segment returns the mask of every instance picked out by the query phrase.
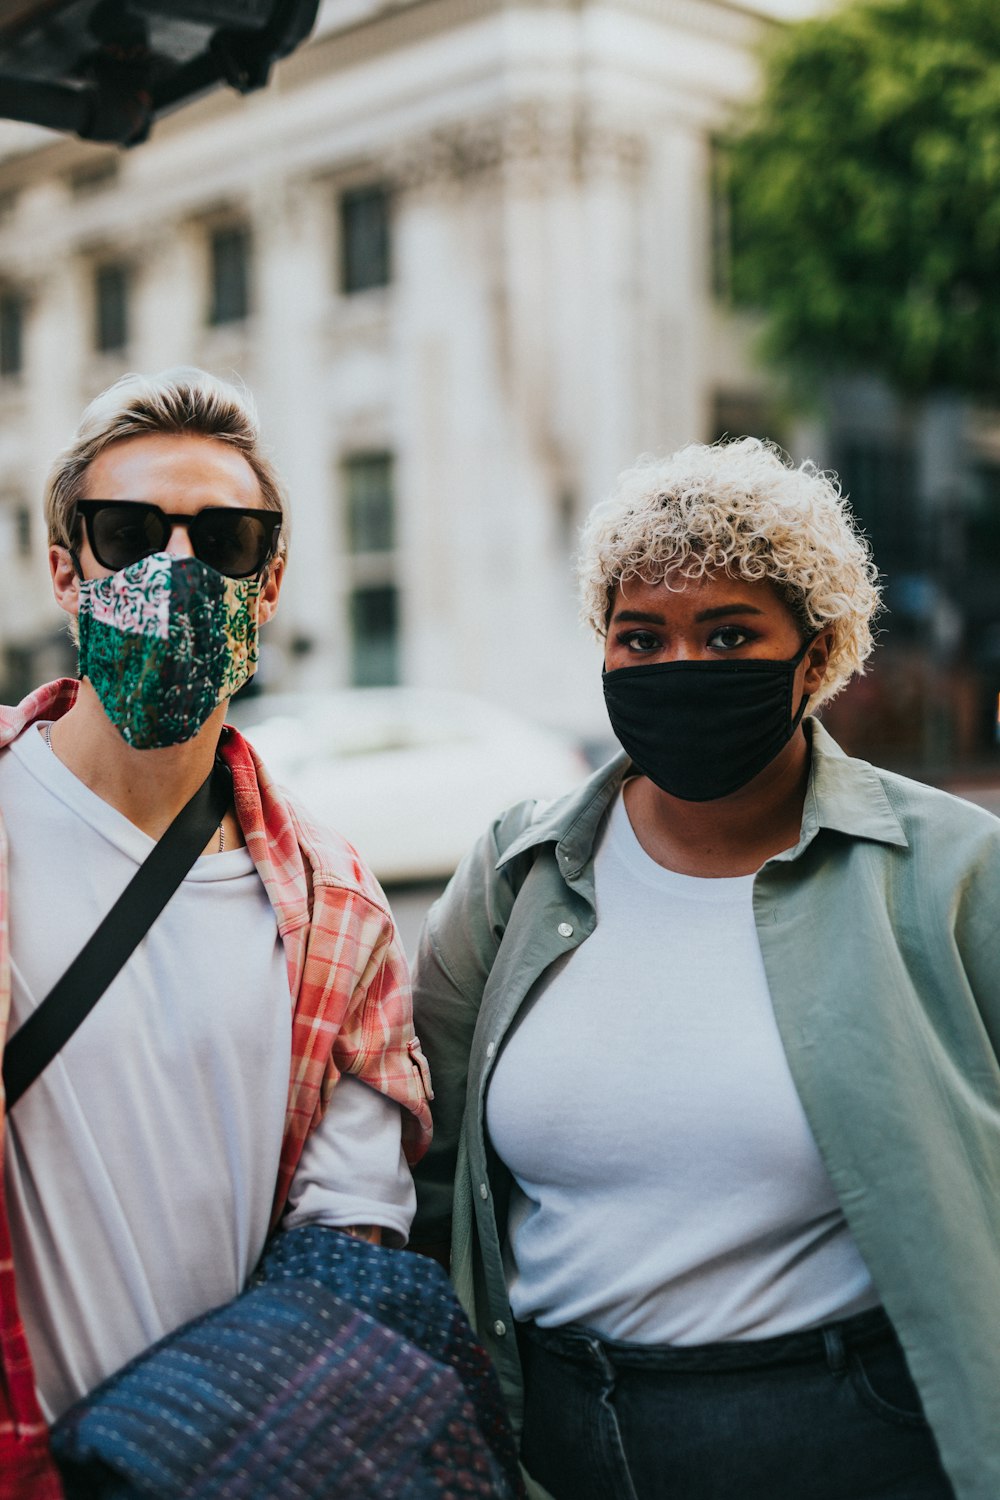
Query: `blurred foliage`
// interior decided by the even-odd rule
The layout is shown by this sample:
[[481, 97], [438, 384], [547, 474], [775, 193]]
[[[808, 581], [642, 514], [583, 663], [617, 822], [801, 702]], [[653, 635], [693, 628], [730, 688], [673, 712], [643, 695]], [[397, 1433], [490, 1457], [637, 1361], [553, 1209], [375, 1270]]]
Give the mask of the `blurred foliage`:
[[731, 288], [735, 300], [766, 312], [765, 352], [771, 359], [824, 373], [862, 368], [882, 374], [899, 390], [913, 394], [945, 388], [990, 398], [1000, 395], [1000, 8], [997, 0], [860, 0], [829, 16], [784, 27], [765, 56], [765, 87], [760, 101], [723, 145], [731, 209]]

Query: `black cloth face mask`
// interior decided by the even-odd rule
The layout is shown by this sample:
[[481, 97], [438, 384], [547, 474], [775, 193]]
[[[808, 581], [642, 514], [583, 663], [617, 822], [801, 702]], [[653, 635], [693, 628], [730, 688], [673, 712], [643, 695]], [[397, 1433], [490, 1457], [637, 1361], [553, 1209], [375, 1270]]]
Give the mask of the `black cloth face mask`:
[[639, 771], [667, 793], [686, 801], [708, 801], [723, 797], [743, 787], [768, 765], [791, 739], [805, 711], [808, 693], [793, 710], [794, 674], [816, 636], [812, 636], [791, 660], [751, 659], [642, 664], [603, 672], [604, 697], [613, 732]]

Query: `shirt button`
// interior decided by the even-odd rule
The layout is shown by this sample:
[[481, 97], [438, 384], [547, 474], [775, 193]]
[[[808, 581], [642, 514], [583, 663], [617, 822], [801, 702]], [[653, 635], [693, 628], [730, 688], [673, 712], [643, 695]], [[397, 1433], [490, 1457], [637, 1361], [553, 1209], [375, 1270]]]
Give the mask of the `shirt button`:
[[487, 1059], [491, 1059], [495, 1051], [495, 1042], [491, 1041], [487, 1044], [486, 1055]]
[[507, 1330], [504, 1321], [497, 1319], [493, 1325], [493, 1332], [499, 1337], [503, 1337], [506, 1333]]
[[564, 938], [569, 938], [573, 933], [573, 928], [571, 924], [564, 921], [559, 924], [557, 930], [559, 935]]
[[489, 1191], [486, 1183], [484, 1182], [479, 1184], [479, 1190], [481, 1198], [484, 1200], [488, 1199]]

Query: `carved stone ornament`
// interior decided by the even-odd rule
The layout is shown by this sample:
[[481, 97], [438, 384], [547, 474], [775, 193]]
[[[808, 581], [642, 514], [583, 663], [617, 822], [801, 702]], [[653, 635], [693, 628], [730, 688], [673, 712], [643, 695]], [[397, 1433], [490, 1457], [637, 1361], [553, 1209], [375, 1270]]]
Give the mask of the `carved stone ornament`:
[[519, 185], [543, 190], [566, 180], [578, 181], [605, 174], [635, 176], [645, 164], [648, 146], [640, 133], [594, 109], [583, 107], [558, 107], [537, 101], [517, 102], [501, 113], [438, 127], [398, 148], [386, 161], [391, 178], [404, 190], [467, 187], [473, 180], [500, 174]]

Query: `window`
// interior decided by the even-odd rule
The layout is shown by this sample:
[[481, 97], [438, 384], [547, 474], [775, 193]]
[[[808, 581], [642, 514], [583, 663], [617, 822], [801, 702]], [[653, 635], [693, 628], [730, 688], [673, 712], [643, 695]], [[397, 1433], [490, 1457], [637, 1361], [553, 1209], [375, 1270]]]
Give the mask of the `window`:
[[19, 499], [5, 495], [0, 500], [0, 558], [6, 561], [15, 558], [23, 559], [31, 556], [32, 542], [32, 516], [30, 508]]
[[357, 686], [393, 685], [399, 682], [398, 661], [398, 591], [394, 585], [357, 588], [351, 594], [352, 683]]
[[351, 647], [351, 682], [357, 686], [393, 685], [399, 681], [399, 614], [392, 456], [384, 452], [355, 455], [344, 463], [345, 524], [350, 588], [348, 612]]
[[580, 523], [578, 494], [575, 489], [568, 485], [563, 485], [557, 493], [555, 504], [556, 532], [561, 551], [567, 556], [571, 556], [575, 550], [578, 542]]
[[[978, 565], [985, 564], [993, 569], [1000, 583], [1000, 467], [985, 462], [975, 467], [970, 478], [973, 497], [969, 510], [968, 533], [969, 550]], [[994, 598], [1000, 598], [1000, 588], [994, 593]]]
[[17, 376], [23, 371], [24, 298], [17, 292], [1, 292], [0, 297], [0, 377]]
[[780, 416], [766, 395], [750, 390], [717, 390], [713, 395], [708, 441], [714, 442], [726, 437], [733, 438], [752, 436], [784, 445], [784, 436]]
[[96, 349], [100, 352], [113, 352], [125, 349], [129, 339], [129, 272], [127, 266], [120, 264], [105, 264], [96, 269], [94, 284], [95, 314], [94, 340]]
[[887, 574], [920, 573], [927, 565], [925, 526], [916, 499], [916, 463], [912, 445], [888, 435], [865, 436], [848, 435], [835, 442], [834, 465], [854, 512], [871, 541], [876, 562]]
[[351, 555], [392, 552], [395, 544], [394, 537], [395, 524], [392, 488], [391, 457], [387, 453], [352, 457], [347, 464], [347, 512], [348, 544]]
[[100, 160], [90, 162], [70, 173], [68, 180], [70, 191], [74, 197], [84, 197], [92, 195], [114, 186], [119, 177], [119, 166], [117, 158], [109, 155]]
[[15, 548], [19, 557], [26, 558], [31, 555], [32, 547], [32, 511], [26, 504], [20, 504], [15, 507], [14, 518]]
[[250, 256], [251, 246], [249, 230], [241, 226], [230, 226], [212, 232], [210, 243], [210, 297], [209, 322], [213, 325], [221, 325], [244, 320], [250, 314]]
[[724, 144], [714, 138], [709, 144], [710, 251], [711, 290], [716, 300], [724, 304], [732, 301], [732, 269], [733, 247], [732, 196], [729, 175], [729, 162]]
[[349, 294], [387, 285], [390, 279], [390, 251], [389, 228], [390, 196], [385, 185], [370, 185], [345, 192], [340, 199], [341, 282], [342, 291]]

